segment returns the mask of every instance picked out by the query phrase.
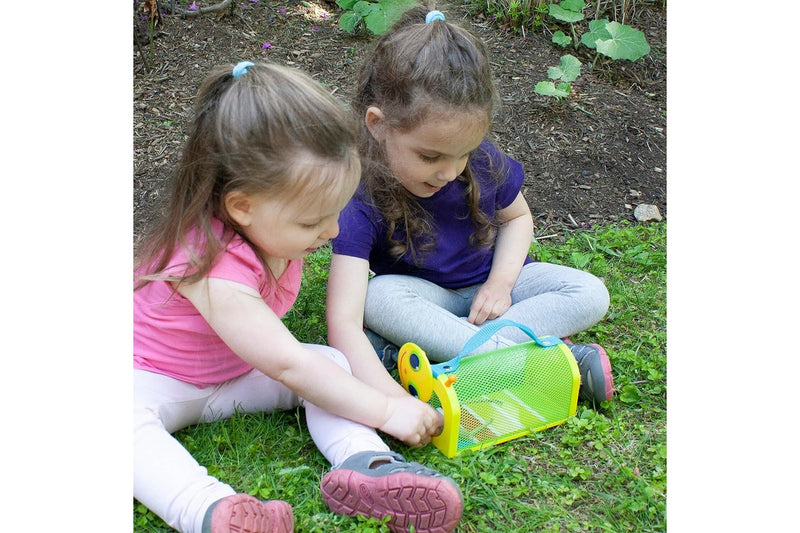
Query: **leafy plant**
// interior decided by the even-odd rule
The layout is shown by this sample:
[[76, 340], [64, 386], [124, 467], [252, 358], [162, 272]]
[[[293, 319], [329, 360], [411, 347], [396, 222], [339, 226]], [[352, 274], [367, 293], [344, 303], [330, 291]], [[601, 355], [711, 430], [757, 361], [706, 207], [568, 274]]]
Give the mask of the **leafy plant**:
[[649, 53], [650, 47], [646, 40], [644, 33], [629, 26], [605, 19], [600, 19], [589, 22], [589, 31], [581, 36], [581, 43], [614, 60], [624, 59], [631, 61], [635, 61]]
[[[593, 67], [601, 54], [613, 60], [624, 60], [635, 61], [649, 53], [650, 47], [643, 32], [626, 25], [606, 19], [590, 20], [587, 32], [578, 37], [574, 24], [585, 19], [582, 11], [586, 6], [583, 0], [564, 0], [559, 4], [549, 4], [549, 17], [568, 24], [572, 37], [559, 30], [554, 32], [551, 41], [562, 48], [572, 44], [576, 50], [581, 44], [596, 51]], [[577, 78], [567, 79], [563, 72], [565, 60], [578, 62], [578, 75], [581, 63], [570, 54], [561, 57], [561, 66], [548, 68], [548, 78], [553, 79], [561, 79], [562, 83], [557, 86], [551, 82], [544, 81], [538, 82], [534, 89], [537, 94], [554, 97], [560, 100], [571, 93], [570, 82]]]
[[[568, 23], [573, 36], [572, 40], [577, 48], [578, 38], [575, 32], [574, 24], [586, 18], [582, 12], [586, 5], [582, 0], [564, 0], [559, 4], [549, 4], [548, 10], [550, 17], [560, 21]], [[562, 32], [558, 30], [558, 38], [554, 33], [553, 42], [556, 42], [556, 38], [564, 46], [570, 42], [569, 38]]]
[[572, 82], [580, 75], [581, 63], [578, 59], [571, 55], [568, 54], [562, 57], [558, 67], [552, 67], [548, 68], [548, 77], [551, 79], [561, 79], [566, 82]]
[[472, 11], [477, 12], [482, 12], [498, 22], [509, 25], [514, 28], [521, 30], [524, 36], [526, 28], [541, 26], [542, 22], [548, 11], [546, 0], [472, 0]]
[[383, 35], [402, 15], [406, 11], [416, 4], [416, 0], [379, 0], [375, 2], [364, 0], [337, 0], [336, 2], [344, 11], [339, 20], [339, 27], [349, 33], [357, 33], [365, 29], [376, 35]]
[[578, 59], [568, 54], [561, 57], [560, 64], [556, 67], [548, 67], [548, 78], [562, 81], [557, 87], [553, 82], [545, 81], [538, 82], [534, 89], [536, 93], [555, 97], [559, 99], [567, 97], [571, 91], [571, 87], [570, 83], [576, 79], [580, 75], [581, 63]]
[[582, 11], [586, 6], [583, 0], [564, 0], [559, 4], [549, 4], [549, 15], [556, 20], [568, 23], [573, 36], [571, 40], [561, 29], [553, 33], [552, 41], [563, 48], [572, 43], [576, 49], [582, 44], [614, 60], [625, 59], [631, 61], [635, 61], [649, 53], [650, 47], [646, 40], [644, 33], [629, 26], [605, 19], [593, 20], [589, 22], [589, 30], [578, 38], [575, 28], [574, 23], [585, 19]]

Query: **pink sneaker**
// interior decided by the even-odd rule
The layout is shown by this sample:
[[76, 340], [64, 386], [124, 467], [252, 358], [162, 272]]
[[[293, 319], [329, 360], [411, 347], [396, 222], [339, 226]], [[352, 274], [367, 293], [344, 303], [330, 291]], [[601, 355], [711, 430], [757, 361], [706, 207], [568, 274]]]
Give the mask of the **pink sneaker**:
[[247, 494], [239, 493], [224, 498], [216, 502], [207, 510], [202, 529], [202, 533], [292, 533], [294, 524], [292, 509], [287, 502], [279, 500], [261, 501], [254, 497]]
[[451, 479], [416, 462], [408, 462], [400, 455], [394, 452], [366, 452], [356, 453], [324, 476], [321, 483], [322, 498], [329, 509], [335, 513], [350, 516], [362, 515], [379, 519], [391, 516], [388, 526], [393, 533], [409, 532], [409, 526], [413, 526], [416, 533], [448, 533], [453, 531], [460, 520], [463, 510], [463, 497], [458, 485]]
[[613, 379], [609, 357], [604, 349], [598, 344], [583, 344], [581, 345], [570, 345], [569, 347], [577, 362], [581, 376], [581, 383], [579, 391], [579, 399], [598, 402], [610, 401], [613, 396]]

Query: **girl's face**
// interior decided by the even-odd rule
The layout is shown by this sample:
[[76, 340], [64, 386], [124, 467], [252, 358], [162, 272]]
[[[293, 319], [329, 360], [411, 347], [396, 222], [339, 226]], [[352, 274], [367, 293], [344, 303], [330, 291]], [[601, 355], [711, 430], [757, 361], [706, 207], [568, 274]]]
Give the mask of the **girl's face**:
[[303, 192], [273, 197], [265, 194], [249, 195], [240, 194], [239, 199], [232, 199], [228, 207], [229, 212], [240, 225], [244, 236], [257, 247], [263, 258], [300, 259], [325, 244], [339, 233], [338, 219], [339, 214], [354, 193], [359, 179], [359, 172], [348, 172], [342, 171], [342, 178], [338, 180], [338, 190], [318, 189], [311, 198], [308, 192]]
[[479, 147], [488, 130], [489, 121], [486, 112], [460, 112], [435, 114], [413, 129], [403, 132], [385, 127], [385, 119], [379, 108], [369, 107], [366, 118], [368, 128], [375, 138], [384, 143], [389, 166], [402, 185], [415, 196], [425, 198], [433, 196], [444, 186], [455, 179], [464, 171], [470, 154]]

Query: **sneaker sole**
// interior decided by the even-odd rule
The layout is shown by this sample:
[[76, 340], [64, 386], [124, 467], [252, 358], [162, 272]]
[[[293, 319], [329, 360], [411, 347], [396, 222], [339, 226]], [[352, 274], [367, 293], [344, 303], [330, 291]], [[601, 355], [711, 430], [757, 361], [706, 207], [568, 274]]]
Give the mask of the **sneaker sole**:
[[463, 510], [463, 502], [459, 489], [446, 480], [406, 473], [400, 473], [378, 477], [370, 477], [353, 470], [334, 470], [325, 475], [321, 484], [322, 499], [333, 513], [351, 516], [362, 515], [380, 520], [387, 516], [392, 517], [388, 524], [389, 529], [394, 533], [408, 532], [410, 526], [414, 526], [415, 533], [449, 533], [454, 530], [460, 520]]
[[611, 366], [609, 358], [605, 350], [598, 344], [590, 344], [597, 348], [600, 354], [601, 369], [602, 368], [605, 386], [605, 401], [610, 401], [613, 396], [613, 378], [611, 370]]
[[214, 510], [211, 522], [211, 533], [293, 533], [294, 523], [292, 508], [287, 502], [276, 500], [263, 502], [252, 496], [245, 494], [236, 494], [222, 500]]

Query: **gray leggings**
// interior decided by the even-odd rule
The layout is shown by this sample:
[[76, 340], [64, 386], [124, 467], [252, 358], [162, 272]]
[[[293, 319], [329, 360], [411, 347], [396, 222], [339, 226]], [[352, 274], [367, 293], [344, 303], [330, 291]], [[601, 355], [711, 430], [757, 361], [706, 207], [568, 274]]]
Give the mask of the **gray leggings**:
[[[443, 361], [456, 357], [470, 337], [478, 331], [479, 327], [466, 322], [472, 299], [480, 284], [459, 289], [446, 289], [424, 279], [403, 275], [379, 275], [370, 280], [366, 298], [364, 319], [365, 327], [397, 346], [412, 341], [421, 347], [432, 361]], [[534, 262], [524, 266], [511, 293], [512, 305], [505, 314], [498, 318], [512, 320], [526, 325], [539, 337], [550, 335], [562, 338], [589, 328], [603, 318], [609, 306], [609, 294], [603, 282], [592, 274], [572, 268], [541, 262]], [[477, 353], [529, 341], [530, 337], [518, 328], [506, 327], [473, 353]]]

